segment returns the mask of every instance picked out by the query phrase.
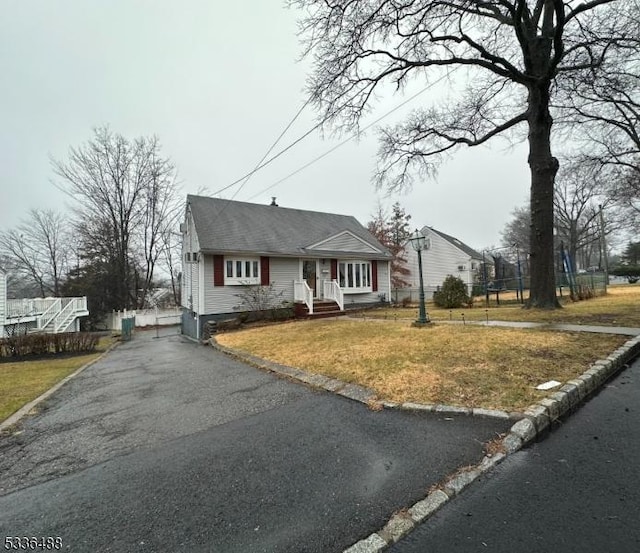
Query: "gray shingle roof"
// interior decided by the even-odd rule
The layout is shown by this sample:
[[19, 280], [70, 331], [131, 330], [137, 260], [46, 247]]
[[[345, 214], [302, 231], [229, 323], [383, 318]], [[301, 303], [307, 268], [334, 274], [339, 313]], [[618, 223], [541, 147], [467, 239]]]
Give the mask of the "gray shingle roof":
[[[200, 196], [187, 195], [187, 203], [191, 210], [201, 250], [208, 253], [249, 253], [267, 255], [308, 255], [312, 253], [307, 247], [346, 230], [381, 251], [381, 254], [367, 255], [368, 258], [389, 259], [391, 254], [352, 216], [303, 210]], [[343, 251], [337, 252], [323, 252], [338, 257], [350, 254]], [[362, 253], [357, 253], [358, 258], [364, 257]]]
[[478, 260], [482, 260], [482, 254], [478, 252], [458, 239], [452, 236], [446, 234], [442, 232], [431, 227], [425, 227], [440, 236], [447, 241], [462, 251], [467, 255], [474, 259]]

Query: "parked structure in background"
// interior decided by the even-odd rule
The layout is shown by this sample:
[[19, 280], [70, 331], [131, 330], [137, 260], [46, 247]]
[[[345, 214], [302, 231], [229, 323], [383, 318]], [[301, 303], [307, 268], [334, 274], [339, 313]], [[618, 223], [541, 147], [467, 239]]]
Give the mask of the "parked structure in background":
[[[482, 266], [483, 258], [481, 254], [458, 239], [428, 226], [424, 226], [420, 231], [430, 243], [430, 248], [422, 252], [423, 277], [425, 294], [427, 299], [431, 299], [433, 294], [449, 275], [460, 278], [467, 286], [468, 294], [471, 295], [474, 284], [478, 282], [478, 276]], [[399, 302], [406, 297], [410, 297], [412, 301], [417, 301], [420, 277], [418, 269], [418, 258], [417, 253], [408, 243], [405, 247], [406, 264], [410, 273], [402, 277], [409, 283], [407, 287], [395, 289], [392, 294], [393, 301]]]
[[[181, 226], [183, 261], [182, 283], [183, 333], [196, 338], [201, 338], [205, 323], [233, 318], [242, 312], [276, 308], [292, 304], [308, 316], [328, 307], [338, 313], [350, 308], [368, 306], [390, 301], [390, 253], [374, 236], [353, 217], [349, 216], [279, 207], [274, 200], [270, 206], [191, 195], [187, 197], [185, 220]], [[266, 293], [255, 295], [253, 302], [247, 292], [259, 288]], [[252, 307], [249, 303], [260, 303], [259, 307]], [[265, 305], [267, 299], [273, 304]]]
[[0, 268], [0, 338], [15, 333], [39, 332], [50, 333], [60, 333], [80, 330], [80, 318], [89, 315], [86, 297], [58, 297], [23, 299], [7, 299], [6, 273]]

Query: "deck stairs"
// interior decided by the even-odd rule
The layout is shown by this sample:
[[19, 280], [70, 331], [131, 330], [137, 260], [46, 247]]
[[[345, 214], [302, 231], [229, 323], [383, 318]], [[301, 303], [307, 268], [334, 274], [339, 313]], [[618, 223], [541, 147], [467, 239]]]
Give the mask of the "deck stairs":
[[3, 312], [0, 312], [0, 327], [4, 327], [3, 333], [16, 326], [23, 331], [49, 333], [59, 333], [77, 330], [76, 322], [80, 317], [89, 316], [86, 297], [80, 297], [64, 298], [9, 299], [5, 300]]

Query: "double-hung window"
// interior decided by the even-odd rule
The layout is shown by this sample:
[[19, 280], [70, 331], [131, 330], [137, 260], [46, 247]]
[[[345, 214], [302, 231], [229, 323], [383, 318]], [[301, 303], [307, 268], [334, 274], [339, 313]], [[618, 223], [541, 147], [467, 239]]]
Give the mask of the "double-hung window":
[[338, 282], [344, 293], [372, 292], [371, 279], [371, 263], [367, 261], [340, 261], [338, 264]]
[[251, 285], [260, 284], [260, 266], [259, 259], [255, 258], [245, 258], [225, 257], [224, 282], [225, 285]]

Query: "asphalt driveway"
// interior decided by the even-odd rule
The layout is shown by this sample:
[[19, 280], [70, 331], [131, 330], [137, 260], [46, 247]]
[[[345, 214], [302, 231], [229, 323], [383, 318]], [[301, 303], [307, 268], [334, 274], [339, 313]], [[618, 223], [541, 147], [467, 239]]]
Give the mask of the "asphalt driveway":
[[23, 421], [16, 434], [0, 437], [0, 536], [60, 536], [67, 551], [111, 551], [338, 552], [381, 527], [392, 513], [424, 497], [428, 488], [459, 467], [481, 461], [482, 443], [509, 429], [510, 421], [390, 410], [375, 413], [359, 403], [282, 379], [249, 367], [211, 349], [174, 336], [155, 339], [154, 332], [140, 333], [79, 375], [50, 398], [40, 413]]

